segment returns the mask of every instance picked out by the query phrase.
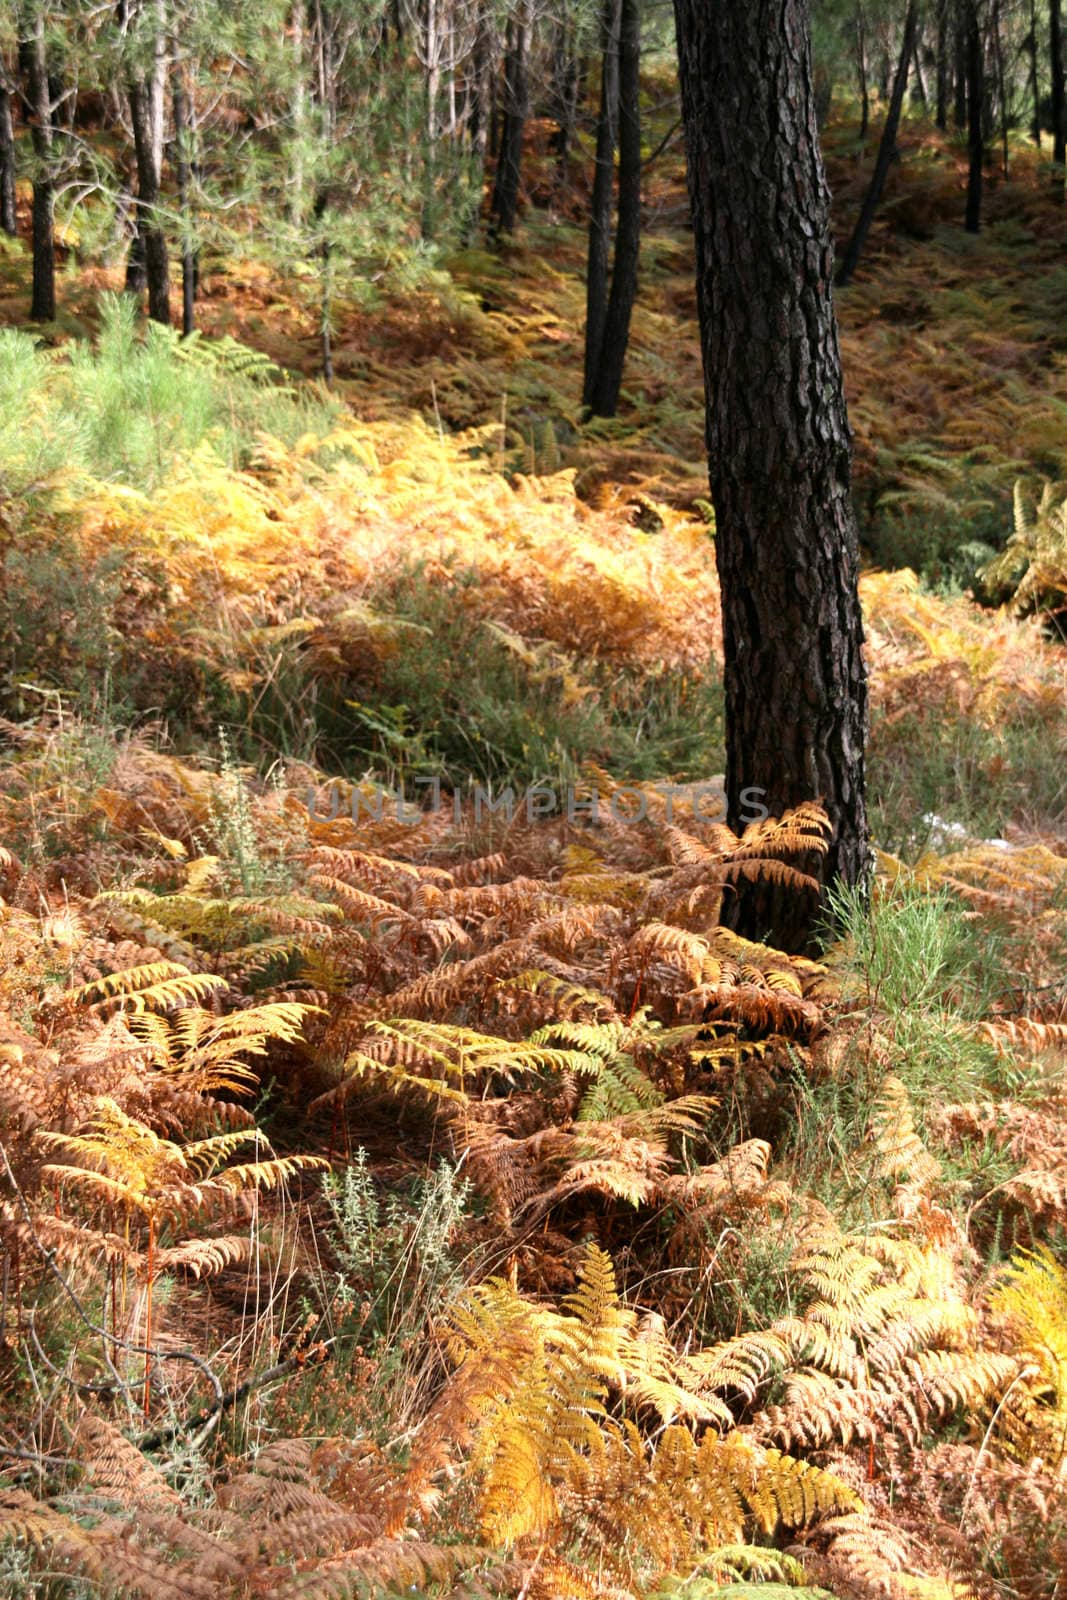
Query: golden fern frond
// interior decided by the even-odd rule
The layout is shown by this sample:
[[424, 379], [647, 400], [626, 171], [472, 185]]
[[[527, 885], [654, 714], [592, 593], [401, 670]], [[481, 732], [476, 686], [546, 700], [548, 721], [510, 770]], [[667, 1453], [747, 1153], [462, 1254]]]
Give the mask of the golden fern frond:
[[872, 1139], [877, 1153], [873, 1168], [880, 1176], [898, 1178], [905, 1175], [915, 1184], [924, 1187], [935, 1181], [940, 1173], [940, 1165], [929, 1153], [915, 1129], [909, 1092], [900, 1079], [890, 1075], [884, 1081], [875, 1104], [872, 1119]]
[[992, 1292], [991, 1305], [1010, 1323], [1018, 1374], [1003, 1403], [1003, 1427], [1011, 1445], [1026, 1460], [1039, 1455], [1055, 1467], [1067, 1459], [1067, 1270], [1047, 1247], [1041, 1246], [1030, 1252], [1021, 1252], [1014, 1257], [1003, 1282]]
[[171, 1007], [201, 1000], [226, 987], [226, 981], [217, 975], [206, 973], [193, 973], [179, 963], [163, 961], [124, 969], [94, 981], [70, 992], [68, 998], [71, 1003], [98, 1006], [107, 1002], [117, 1002], [137, 1013], [149, 1008], [164, 1010]]

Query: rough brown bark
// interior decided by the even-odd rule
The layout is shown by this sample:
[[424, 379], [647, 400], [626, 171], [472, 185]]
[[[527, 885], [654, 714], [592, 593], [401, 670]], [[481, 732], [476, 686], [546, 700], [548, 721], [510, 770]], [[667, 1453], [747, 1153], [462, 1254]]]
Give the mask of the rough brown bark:
[[[867, 691], [858, 590], [858, 548], [850, 491], [851, 447], [833, 306], [829, 200], [815, 124], [808, 0], [675, 0], [707, 405], [707, 436], [724, 625], [728, 816], [733, 826], [741, 824], [754, 790], [773, 816], [804, 800], [822, 799], [835, 829], [829, 855], [816, 869], [823, 882], [864, 883], [869, 865], [864, 779]], [[815, 908], [792, 893], [757, 895], [739, 908], [739, 925], [794, 948], [809, 940]]]
[[619, 0], [605, 0], [602, 22], [602, 57], [600, 97], [589, 220], [586, 285], [586, 316], [583, 385], [583, 405], [589, 405], [602, 347], [608, 297], [615, 151], [619, 92], [618, 71]]

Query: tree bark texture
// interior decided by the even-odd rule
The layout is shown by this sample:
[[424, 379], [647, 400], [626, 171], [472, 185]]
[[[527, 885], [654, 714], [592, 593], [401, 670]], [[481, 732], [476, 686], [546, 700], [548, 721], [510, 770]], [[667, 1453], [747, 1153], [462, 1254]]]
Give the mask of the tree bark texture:
[[[864, 778], [868, 700], [858, 588], [858, 545], [850, 492], [851, 448], [833, 304], [829, 205], [813, 102], [808, 0], [675, 0], [707, 405], [706, 425], [724, 623], [728, 817], [738, 828], [754, 791], [773, 816], [805, 800], [823, 800], [834, 828], [829, 855], [813, 869], [823, 881], [865, 882], [869, 861]], [[809, 939], [814, 909], [792, 892], [762, 891], [739, 909], [739, 926], [795, 948]]]

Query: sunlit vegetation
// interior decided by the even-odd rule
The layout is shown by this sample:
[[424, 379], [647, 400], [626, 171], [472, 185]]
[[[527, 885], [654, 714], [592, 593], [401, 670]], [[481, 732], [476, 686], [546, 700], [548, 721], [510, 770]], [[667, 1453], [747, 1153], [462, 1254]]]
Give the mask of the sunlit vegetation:
[[[860, 272], [839, 298], [873, 699], [869, 802], [879, 871], [871, 894], [833, 895], [816, 960], [731, 931], [731, 904], [744, 884], [804, 896], [829, 831], [818, 801], [731, 830], [723, 812], [722, 638], [684, 175], [665, 51], [648, 52], [641, 280], [618, 415], [591, 420], [581, 408], [588, 149], [577, 138], [561, 164], [548, 111], [528, 121], [520, 217], [497, 251], [483, 243], [480, 172], [418, 165], [426, 157], [409, 87], [422, 67], [386, 29], [390, 60], [333, 154], [308, 125], [277, 146], [308, 191], [267, 237], [261, 174], [212, 213], [223, 166], [199, 177], [202, 272], [193, 337], [141, 317], [98, 189], [61, 235], [58, 317], [28, 329], [30, 180], [19, 173], [17, 235], [0, 258], [0, 1587], [15, 1597], [501, 1595], [543, 1600], [1060, 1599], [1067, 1570], [1067, 489], [1064, 216], [1040, 155], [1012, 128], [1010, 177], [989, 173], [982, 234], [960, 229], [965, 149], [913, 106]], [[874, 152], [842, 87], [824, 133], [839, 239], [849, 232]], [[351, 149], [404, 103], [409, 173], [380, 159], [364, 212], [339, 218], [313, 198], [353, 180]], [[119, 136], [102, 110], [84, 136], [103, 174]], [[329, 383], [323, 382], [323, 263], [330, 259]]]

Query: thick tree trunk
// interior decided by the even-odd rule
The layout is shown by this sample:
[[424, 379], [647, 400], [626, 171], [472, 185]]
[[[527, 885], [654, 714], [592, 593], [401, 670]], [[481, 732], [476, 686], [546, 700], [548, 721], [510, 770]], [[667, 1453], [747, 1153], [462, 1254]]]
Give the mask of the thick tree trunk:
[[[864, 882], [869, 864], [864, 775], [868, 693], [858, 592], [858, 546], [850, 492], [851, 447], [833, 306], [829, 202], [814, 115], [808, 0], [675, 0], [707, 405], [707, 435], [724, 624], [728, 815], [736, 828], [755, 797], [775, 816], [804, 800], [822, 799], [834, 824], [830, 854], [814, 868], [823, 881]], [[809, 940], [815, 908], [790, 891], [765, 890], [742, 898], [737, 917], [742, 928], [795, 947]]]
[[850, 281], [857, 266], [880, 200], [896, 149], [896, 140], [916, 37], [918, 14], [918, 0], [910, 0], [905, 19], [901, 47], [889, 105], [873, 173], [851, 237], [843, 254], [837, 277], [838, 286], [845, 287]]
[[10, 89], [0, 82], [0, 228], [12, 238], [17, 234], [15, 145], [14, 140]]
[[502, 234], [512, 233], [516, 222], [521, 181], [521, 165], [524, 134], [528, 108], [528, 86], [527, 65], [529, 30], [525, 8], [508, 22], [508, 45], [505, 61], [505, 102], [500, 148], [490, 212], [490, 240], [496, 242]]
[[52, 107], [48, 79], [43, 9], [37, 9], [32, 34], [21, 51], [27, 69], [29, 110], [34, 161], [32, 192], [32, 280], [31, 321], [53, 322], [56, 314], [55, 276], [53, 140]]
[[951, 82], [951, 62], [949, 52], [949, 0], [938, 0], [937, 19], [936, 105], [935, 112], [936, 127], [946, 132], [948, 123], [948, 105]]
[[1050, 0], [1049, 8], [1050, 26], [1051, 98], [1053, 142], [1054, 184], [1058, 198], [1062, 200], [1064, 196], [1065, 174], [1065, 162], [1067, 158], [1067, 110], [1065, 106], [1065, 83], [1063, 53], [1061, 0]]
[[965, 221], [966, 232], [979, 233], [982, 199], [984, 155], [984, 54], [976, 0], [968, 0], [966, 21], [968, 132], [969, 166]]
[[599, 367], [608, 302], [614, 168], [619, 92], [619, 56], [620, 0], [605, 0], [602, 28], [602, 63], [600, 97], [588, 238], [586, 297], [586, 319], [582, 405], [589, 406]]
[[639, 96], [640, 42], [640, 0], [622, 0], [619, 39], [619, 172], [618, 205], [611, 287], [602, 333], [598, 358], [586, 401], [594, 416], [613, 417], [617, 410], [634, 301], [637, 289], [641, 219], [641, 140]]

